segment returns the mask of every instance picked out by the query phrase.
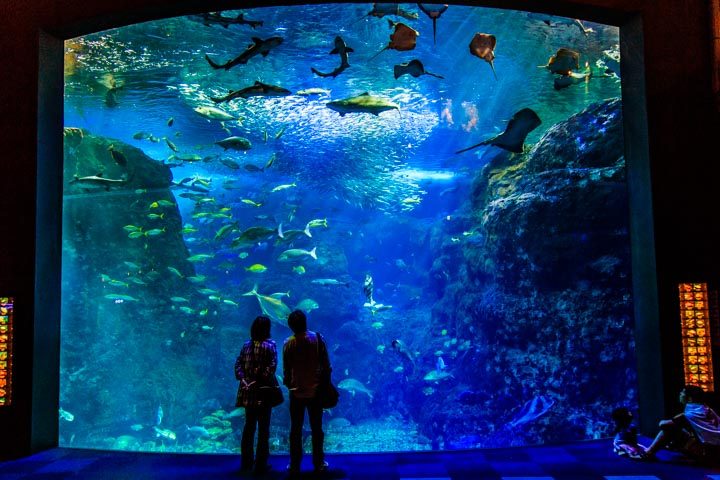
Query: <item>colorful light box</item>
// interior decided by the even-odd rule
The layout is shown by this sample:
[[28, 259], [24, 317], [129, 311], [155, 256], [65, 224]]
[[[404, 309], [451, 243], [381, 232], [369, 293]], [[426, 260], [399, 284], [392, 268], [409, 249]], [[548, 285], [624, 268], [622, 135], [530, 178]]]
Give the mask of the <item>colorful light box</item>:
[[12, 354], [13, 312], [13, 298], [9, 297], [0, 297], [0, 407], [10, 405], [12, 398]]
[[709, 392], [714, 391], [714, 384], [710, 320], [709, 297], [707, 283], [680, 283], [679, 288], [680, 313], [685, 385], [696, 385]]

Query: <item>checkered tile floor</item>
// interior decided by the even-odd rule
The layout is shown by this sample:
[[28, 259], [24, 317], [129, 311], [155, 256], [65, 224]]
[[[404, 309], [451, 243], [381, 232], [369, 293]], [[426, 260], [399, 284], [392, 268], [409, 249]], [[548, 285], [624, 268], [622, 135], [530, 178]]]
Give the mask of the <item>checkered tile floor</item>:
[[[398, 480], [660, 480], [720, 480], [720, 468], [694, 466], [675, 454], [660, 452], [658, 462], [638, 462], [618, 457], [613, 454], [608, 439], [560, 446], [546, 446], [490, 450], [451, 452], [421, 452], [327, 455], [331, 470], [320, 477], [329, 479]], [[234, 455], [153, 454], [83, 450], [56, 448], [24, 458], [0, 463], [0, 480], [39, 479], [96, 479], [101, 480], [182, 479], [193, 480], [239, 478], [239, 457]], [[286, 479], [287, 456], [275, 456], [270, 459], [272, 469], [262, 478], [273, 479]], [[318, 478], [312, 474], [309, 456], [305, 456], [301, 478]]]

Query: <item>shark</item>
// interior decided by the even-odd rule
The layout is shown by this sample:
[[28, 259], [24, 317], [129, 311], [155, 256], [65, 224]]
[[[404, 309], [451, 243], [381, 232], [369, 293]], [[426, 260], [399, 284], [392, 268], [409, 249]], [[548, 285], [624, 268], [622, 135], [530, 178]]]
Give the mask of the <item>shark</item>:
[[377, 116], [382, 112], [394, 109], [399, 110], [399, 105], [383, 98], [370, 95], [367, 91], [362, 94], [357, 96], [329, 102], [325, 105], [331, 109], [338, 112], [343, 116], [348, 113], [370, 113]]
[[438, 9], [428, 7], [420, 3], [417, 4], [421, 11], [427, 15], [432, 21], [433, 25], [433, 43], [436, 44], [436, 22], [445, 11], [449, 8], [449, 4], [442, 4]]
[[205, 26], [210, 26], [214, 24], [217, 24], [227, 28], [231, 25], [235, 24], [242, 25], [247, 25], [254, 29], [259, 26], [263, 26], [263, 21], [252, 20], [244, 18], [244, 13], [241, 13], [235, 18], [223, 16], [220, 12], [211, 12], [198, 15], [199, 18]]
[[476, 148], [483, 145], [493, 145], [515, 153], [522, 153], [525, 139], [527, 135], [541, 124], [541, 120], [535, 111], [529, 108], [523, 108], [514, 114], [510, 120], [504, 132], [494, 137], [469, 147], [459, 150], [454, 153], [458, 154]]
[[253, 96], [272, 97], [285, 96], [291, 94], [290, 90], [277, 86], [263, 83], [259, 81], [255, 81], [253, 85], [237, 90], [231, 91], [226, 95], [222, 97], [209, 97], [213, 102], [218, 103], [228, 102], [237, 98], [242, 98], [246, 99]]
[[340, 66], [328, 73], [321, 72], [314, 68], [310, 70], [317, 75], [323, 77], [335, 77], [341, 73], [350, 66], [348, 59], [348, 53], [355, 51], [352, 48], [348, 47], [341, 36], [336, 36], [334, 42], [335, 48], [328, 53], [333, 54], [339, 54], [341, 61]]
[[438, 78], [442, 79], [445, 77], [426, 71], [421, 61], [417, 59], [415, 59], [408, 62], [394, 66], [394, 76], [396, 80], [401, 76], [407, 74], [417, 78], [422, 75], [429, 75]]
[[235, 58], [223, 64], [215, 63], [206, 53], [205, 58], [213, 69], [223, 69], [227, 70], [239, 64], [245, 64], [252, 58], [258, 55], [267, 56], [272, 49], [283, 43], [283, 37], [270, 37], [264, 40], [257, 37], [252, 38], [253, 43], [248, 46], [245, 51]]

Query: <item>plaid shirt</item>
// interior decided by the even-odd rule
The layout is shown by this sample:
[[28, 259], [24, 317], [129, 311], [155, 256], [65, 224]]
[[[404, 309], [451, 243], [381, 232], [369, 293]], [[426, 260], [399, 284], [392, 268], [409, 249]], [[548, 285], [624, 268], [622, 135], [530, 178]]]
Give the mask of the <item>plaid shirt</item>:
[[[276, 385], [275, 373], [277, 365], [277, 356], [276, 343], [269, 338], [261, 342], [249, 340], [243, 346], [234, 366], [235, 378], [241, 382], [237, 392], [236, 407], [258, 407], [257, 388], [262, 385]], [[242, 380], [247, 384], [253, 384], [248, 387], [244, 388]]]

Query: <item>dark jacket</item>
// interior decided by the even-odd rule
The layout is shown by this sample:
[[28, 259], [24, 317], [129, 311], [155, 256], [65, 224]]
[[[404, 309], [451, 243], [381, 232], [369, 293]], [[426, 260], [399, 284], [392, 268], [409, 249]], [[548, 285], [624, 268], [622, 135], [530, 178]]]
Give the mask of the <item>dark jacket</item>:
[[318, 385], [322, 379], [329, 379], [331, 367], [327, 350], [325, 343], [320, 334], [312, 331], [307, 331], [302, 334], [289, 337], [285, 340], [283, 348], [283, 382], [294, 396], [298, 398], [311, 398], [315, 397]]

